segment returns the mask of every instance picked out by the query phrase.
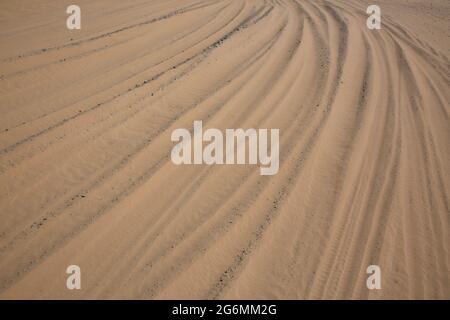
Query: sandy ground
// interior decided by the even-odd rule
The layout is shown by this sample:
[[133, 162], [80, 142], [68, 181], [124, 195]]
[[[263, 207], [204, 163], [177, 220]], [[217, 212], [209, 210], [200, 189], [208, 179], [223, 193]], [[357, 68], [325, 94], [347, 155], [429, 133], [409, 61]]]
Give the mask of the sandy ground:
[[[169, 298], [342, 299], [450, 299], [450, 61], [450, 2], [446, 0], [398, 0], [370, 1], [382, 7], [382, 30], [372, 31], [366, 27], [368, 1], [345, 0], [249, 0], [245, 1], [223, 0], [76, 0], [82, 11], [82, 30], [72, 32], [66, 28], [66, 8], [72, 1], [48, 0], [2, 1], [0, 10], [0, 298], [66, 299], [121, 298], [165, 299]], [[193, 120], [202, 120], [206, 128], [280, 128], [280, 170], [276, 176], [260, 176], [258, 166], [243, 165], [227, 166], [176, 166], [170, 161], [171, 133], [175, 128], [192, 128]], [[66, 289], [66, 267], [73, 264], [81, 266], [82, 290]], [[381, 266], [382, 290], [368, 290], [366, 268], [372, 264]]]

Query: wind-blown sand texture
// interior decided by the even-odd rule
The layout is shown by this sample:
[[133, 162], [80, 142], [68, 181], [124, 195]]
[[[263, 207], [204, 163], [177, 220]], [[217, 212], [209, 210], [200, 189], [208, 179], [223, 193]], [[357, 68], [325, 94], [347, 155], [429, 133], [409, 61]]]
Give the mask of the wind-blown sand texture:
[[[76, 0], [81, 9], [82, 30], [66, 29], [66, 8], [72, 1], [49, 0], [0, 1], [0, 298], [45, 298], [234, 299], [401, 299], [450, 299], [450, 89], [449, 0], [409, 0], [360, 1], [352, 0], [242, 0]], [[260, 176], [258, 166], [242, 165], [174, 165], [170, 158], [172, 130], [191, 127], [195, 119], [210, 128], [280, 128], [280, 170], [276, 176]], [[82, 267], [82, 290], [66, 289], [66, 267], [73, 264]], [[369, 30], [366, 26], [368, 4], [380, 4], [382, 11], [382, 30]], [[382, 290], [368, 290], [366, 268], [373, 263], [382, 270]]]

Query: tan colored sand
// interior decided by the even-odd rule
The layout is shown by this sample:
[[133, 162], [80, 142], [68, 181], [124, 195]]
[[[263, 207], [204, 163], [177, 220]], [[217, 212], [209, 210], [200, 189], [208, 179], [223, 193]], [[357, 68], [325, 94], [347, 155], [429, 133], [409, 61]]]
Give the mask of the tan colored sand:
[[[449, 29], [450, 3], [446, 0], [323, 1], [259, 0], [129, 0], [76, 1], [82, 10], [82, 30], [69, 32], [65, 26], [67, 1], [54, 0], [0, 1], [0, 299], [151, 298], [351, 299], [450, 299], [450, 94]], [[280, 128], [281, 166], [277, 176], [260, 176], [258, 166], [174, 166], [170, 160], [170, 133], [177, 128], [191, 128], [194, 120], [202, 120], [206, 128]], [[366, 28], [368, 3], [381, 5], [384, 24], [379, 32]], [[382, 290], [366, 289], [366, 268], [373, 263], [382, 269]], [[82, 271], [82, 290], [66, 289], [66, 266], [79, 265]]]

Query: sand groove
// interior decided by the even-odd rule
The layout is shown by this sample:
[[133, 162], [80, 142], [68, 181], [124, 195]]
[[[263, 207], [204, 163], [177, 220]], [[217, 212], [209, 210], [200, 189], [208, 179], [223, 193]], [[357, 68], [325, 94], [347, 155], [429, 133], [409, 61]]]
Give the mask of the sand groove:
[[[0, 5], [2, 19], [0, 73], [0, 298], [284, 298], [293, 299], [316, 298], [450, 298], [450, 116], [450, 67], [447, 49], [404, 20], [395, 20], [402, 10], [387, 5], [382, 31], [370, 31], [366, 26], [366, 1], [246, 0], [95, 1], [79, 1], [88, 22], [78, 34], [69, 32], [53, 11], [65, 6], [54, 0], [45, 0], [39, 15], [36, 7], [18, 9], [6, 1]], [[170, 159], [170, 133], [177, 128], [192, 128], [193, 120], [202, 120], [205, 128], [280, 128], [280, 170], [276, 176], [260, 176], [256, 166], [174, 166]], [[82, 291], [67, 291], [65, 268], [72, 263], [81, 266], [83, 277]], [[379, 292], [366, 289], [366, 268], [373, 263], [383, 270], [383, 288]], [[450, 11], [447, 3], [440, 9]], [[107, 3], [108, 10], [98, 11]]]

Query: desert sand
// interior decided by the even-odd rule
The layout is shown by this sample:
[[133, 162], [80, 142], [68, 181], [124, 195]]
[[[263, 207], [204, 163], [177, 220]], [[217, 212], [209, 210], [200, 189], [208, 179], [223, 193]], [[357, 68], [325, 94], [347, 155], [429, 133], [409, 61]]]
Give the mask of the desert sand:
[[[0, 1], [0, 299], [180, 299], [450, 299], [450, 22], [450, 2], [446, 0], [399, 0], [367, 1], [345, 0], [126, 0], [76, 0], [81, 9], [81, 30], [66, 29], [66, 7], [74, 1]], [[261, 176], [256, 165], [174, 165], [170, 158], [172, 130], [191, 127], [196, 119], [211, 128], [280, 128], [280, 171], [274, 176]], [[382, 9], [382, 30], [368, 30], [366, 7], [377, 3]], [[66, 289], [66, 269], [70, 264], [81, 267], [81, 290]], [[378, 265], [381, 270], [381, 290], [367, 290], [367, 266]]]

